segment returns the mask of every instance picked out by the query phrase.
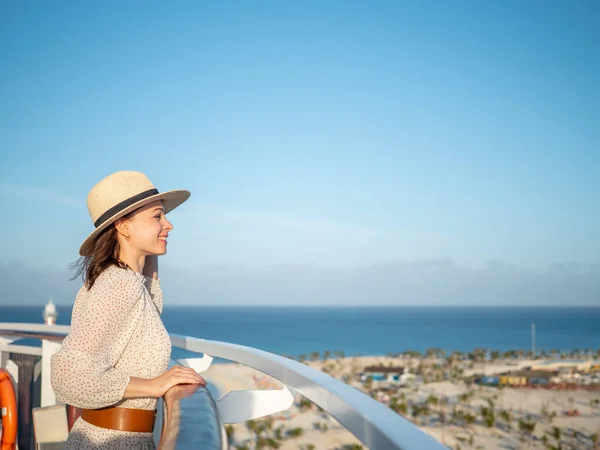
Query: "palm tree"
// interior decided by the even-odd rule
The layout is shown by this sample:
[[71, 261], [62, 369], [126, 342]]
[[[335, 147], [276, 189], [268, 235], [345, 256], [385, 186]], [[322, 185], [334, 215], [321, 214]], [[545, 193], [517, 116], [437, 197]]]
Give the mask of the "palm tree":
[[273, 430], [274, 421], [273, 417], [269, 416], [267, 416], [264, 420], [265, 427], [267, 432], [270, 434]]
[[442, 431], [441, 439], [443, 444], [445, 444], [445, 435], [446, 415], [445, 408], [448, 398], [443, 395], [442, 395], [439, 402], [440, 406], [439, 416], [439, 420], [441, 425]]
[[475, 416], [469, 413], [467, 413], [463, 416], [465, 417], [465, 421], [468, 426], [473, 426], [471, 425], [475, 424], [476, 420]]
[[430, 406], [431, 405], [438, 405], [438, 399], [435, 395], [431, 394], [426, 398], [425, 403], [425, 408], [428, 413]]
[[312, 407], [313, 403], [309, 400], [303, 397], [302, 397], [299, 402], [298, 407], [302, 413], [305, 410], [313, 408]]
[[473, 447], [474, 445], [474, 438], [473, 434], [470, 434], [468, 443], [470, 447]]
[[275, 439], [279, 441], [283, 440], [283, 434], [282, 436], [283, 430], [286, 428], [282, 425], [274, 429], [274, 433]]
[[560, 428], [555, 426], [556, 427], [553, 427], [551, 432], [549, 433], [556, 441], [560, 441], [561, 437], [561, 430]]
[[225, 426], [228, 443], [231, 446], [233, 444], [234, 438], [235, 429], [234, 428], [232, 425], [227, 425]]
[[245, 422], [245, 425], [249, 432], [254, 433], [256, 432], [257, 426], [256, 421], [254, 420], [249, 420]]
[[591, 434], [590, 437], [591, 440], [594, 445], [594, 450], [600, 450], [600, 432], [598, 432]]
[[266, 447], [272, 449], [277, 449], [279, 448], [281, 444], [272, 438], [268, 437], [270, 438], [266, 438]]
[[412, 408], [412, 414], [414, 422], [416, 422], [417, 418], [421, 415], [422, 411], [422, 408], [418, 405], [414, 404]]
[[297, 427], [298, 428], [291, 429], [287, 431], [288, 436], [293, 437], [298, 437], [302, 436], [303, 432], [304, 432], [303, 428]]
[[400, 414], [404, 416], [406, 416], [408, 411], [408, 407], [406, 402], [402, 401], [404, 402], [397, 403], [395, 406], [395, 411]]
[[519, 430], [522, 434], [521, 439], [524, 441], [527, 436], [530, 440], [536, 425], [538, 423], [534, 421], [528, 416], [526, 419], [519, 419], [518, 423], [519, 425]]
[[427, 350], [426, 348], [425, 355], [428, 357], [437, 357], [442, 354], [443, 350], [438, 348], [428, 348]]
[[494, 408], [482, 406], [480, 408], [480, 413], [482, 417], [482, 421], [485, 423], [488, 428], [492, 428], [495, 424], [495, 415], [493, 409]]
[[480, 348], [475, 348], [472, 353], [473, 355], [473, 359], [477, 362], [482, 362], [486, 359], [485, 358], [487, 352], [486, 349]]
[[458, 351], [453, 352], [453, 353], [456, 357], [459, 360], [463, 360], [465, 356], [464, 352]]
[[470, 391], [470, 390], [460, 394], [458, 398], [459, 404], [464, 403], [466, 404], [471, 399], [474, 394], [474, 391]]
[[510, 411], [507, 410], [503, 410], [499, 412], [499, 417], [506, 422], [507, 428], [510, 430], [512, 427], [511, 423], [512, 419]]

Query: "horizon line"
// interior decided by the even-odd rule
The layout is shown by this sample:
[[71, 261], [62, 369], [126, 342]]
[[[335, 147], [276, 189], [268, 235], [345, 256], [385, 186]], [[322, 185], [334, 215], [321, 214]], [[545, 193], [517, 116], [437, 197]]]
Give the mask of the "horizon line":
[[[277, 304], [195, 304], [175, 303], [173, 304], [164, 304], [162, 308], [179, 307], [200, 307], [217, 309], [220, 308], [268, 308], [289, 309], [293, 308], [300, 309], [322, 309], [326, 308], [335, 309], [363, 308], [361, 309], [386, 308], [417, 308], [421, 309], [434, 308], [498, 308], [537, 308], [541, 309], [552, 308], [600, 308], [600, 304], [557, 304], [549, 305], [527, 304], [431, 304], [424, 305], [422, 304], [406, 304], [402, 305], [386, 304], [371, 305], [363, 304], [320, 304], [316, 305], [298, 304], [281, 305]], [[47, 303], [41, 303], [37, 304], [5, 305], [0, 304], [0, 307], [19, 308], [31, 307], [35, 308], [39, 307], [43, 308]], [[53, 301], [54, 306], [73, 306], [73, 303], [57, 303]]]

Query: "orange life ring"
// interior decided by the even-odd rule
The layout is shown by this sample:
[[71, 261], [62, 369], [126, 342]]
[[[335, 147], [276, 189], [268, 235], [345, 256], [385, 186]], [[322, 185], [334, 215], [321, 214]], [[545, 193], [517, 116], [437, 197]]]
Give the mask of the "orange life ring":
[[0, 446], [1, 450], [13, 450], [16, 448], [17, 428], [17, 409], [15, 391], [10, 376], [6, 370], [0, 368], [0, 405], [2, 425], [2, 433], [0, 437]]

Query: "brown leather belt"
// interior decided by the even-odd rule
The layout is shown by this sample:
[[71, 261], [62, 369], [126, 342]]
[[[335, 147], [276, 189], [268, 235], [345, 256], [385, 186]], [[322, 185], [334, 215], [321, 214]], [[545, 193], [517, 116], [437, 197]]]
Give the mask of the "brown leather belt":
[[153, 432], [156, 415], [156, 409], [152, 410], [133, 409], [129, 408], [111, 407], [99, 409], [81, 409], [81, 415], [82, 419], [89, 423], [98, 427], [120, 431], [137, 432]]

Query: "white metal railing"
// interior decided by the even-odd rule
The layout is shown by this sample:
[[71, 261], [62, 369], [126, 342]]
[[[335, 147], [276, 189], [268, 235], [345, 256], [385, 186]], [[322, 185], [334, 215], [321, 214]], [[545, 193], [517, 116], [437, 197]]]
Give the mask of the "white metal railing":
[[[170, 334], [173, 346], [190, 351], [203, 354], [202, 358], [191, 358], [179, 359], [179, 363], [193, 368], [199, 372], [205, 371], [212, 362], [212, 357], [222, 358], [251, 367], [282, 382], [284, 386], [282, 390], [260, 391], [232, 391], [215, 402], [224, 423], [237, 423], [271, 414], [288, 408], [292, 405], [296, 391], [301, 394], [330, 414], [371, 450], [439, 450], [447, 448], [432, 437], [390, 409], [358, 390], [324, 373], [287, 358], [255, 348], [223, 342], [207, 340], [174, 334]], [[43, 332], [66, 336], [70, 328], [66, 326], [14, 323], [0, 323], [0, 337], [3, 331]], [[45, 389], [52, 389], [42, 381], [42, 396]], [[41, 377], [49, 381], [49, 373]], [[45, 351], [42, 358], [50, 360]], [[56, 351], [56, 347], [51, 347], [48, 351]]]
[[[240, 345], [171, 334], [172, 345], [184, 349], [237, 362], [258, 370], [282, 382], [289, 390], [298, 392], [322, 408], [329, 413], [371, 450], [439, 450], [447, 448], [395, 412], [358, 390], [324, 373], [284, 357], [257, 349]], [[260, 396], [248, 400], [254, 400], [254, 407], [260, 408], [262, 402]], [[234, 391], [216, 402], [221, 412], [220, 404], [229, 396], [241, 391]], [[259, 393], [264, 391], [252, 391]]]

